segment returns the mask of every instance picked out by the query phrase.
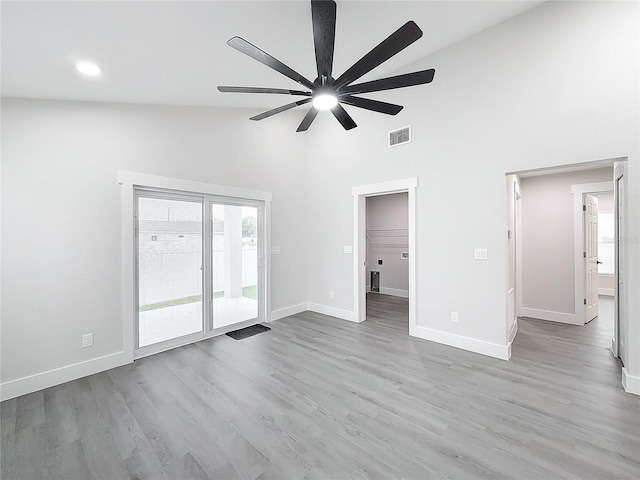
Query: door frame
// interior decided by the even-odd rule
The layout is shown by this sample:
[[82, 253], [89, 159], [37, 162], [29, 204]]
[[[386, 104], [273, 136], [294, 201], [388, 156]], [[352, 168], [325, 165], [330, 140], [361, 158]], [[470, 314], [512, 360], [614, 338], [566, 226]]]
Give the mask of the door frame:
[[207, 235], [206, 230], [205, 200], [202, 195], [172, 191], [137, 187], [137, 185], [134, 189], [134, 219], [135, 223], [134, 238], [135, 245], [134, 258], [134, 298], [135, 302], [134, 351], [134, 357], [138, 358], [199, 340], [206, 334], [205, 326], [207, 298], [207, 293], [205, 289], [206, 280], [204, 268], [201, 268], [202, 307], [201, 314], [203, 328], [199, 331], [176, 337], [152, 344], [140, 347], [140, 330], [139, 319], [140, 293], [139, 289], [140, 281], [139, 261], [140, 257], [139, 206], [139, 199], [143, 198], [189, 202], [199, 204], [201, 213], [202, 225], [201, 261], [203, 266], [207, 257], [206, 246]]
[[614, 187], [613, 181], [598, 182], [572, 185], [571, 190], [573, 197], [574, 227], [574, 268], [575, 302], [574, 313], [575, 324], [583, 326], [586, 322], [586, 307], [584, 303], [586, 288], [586, 275], [585, 260], [583, 254], [585, 247], [584, 239], [585, 235], [585, 227], [583, 207], [584, 203], [584, 195], [597, 193], [612, 192]]
[[[612, 339], [611, 351], [615, 358], [620, 357], [620, 326], [621, 308], [620, 301], [624, 299], [620, 295], [620, 284], [624, 285], [625, 278], [620, 278], [620, 258], [625, 259], [624, 242], [620, 240], [625, 238], [625, 232], [619, 232], [620, 202], [618, 188], [619, 182], [622, 182], [623, 187], [626, 191], [626, 162], [621, 161], [614, 164], [614, 175], [613, 179], [614, 199], [614, 227], [615, 231], [614, 244], [614, 256], [615, 260], [614, 277], [614, 335]], [[624, 210], [626, 207], [626, 202], [622, 202], [623, 206], [622, 216], [626, 221], [626, 213]], [[628, 331], [628, 327], [624, 331]], [[622, 276], [624, 277], [624, 270]]]
[[[268, 192], [253, 190], [135, 172], [119, 170], [117, 178], [121, 188], [122, 250], [122, 318], [123, 352], [129, 363], [143, 355], [136, 355], [137, 302], [136, 297], [136, 257], [137, 241], [135, 233], [136, 224], [135, 209], [136, 188], [146, 188], [195, 195], [213, 196], [264, 202], [264, 238], [258, 256], [263, 258], [264, 269], [258, 271], [265, 291], [260, 300], [258, 323], [268, 321], [271, 303], [270, 266], [270, 258], [267, 254], [270, 250], [270, 216], [272, 194]], [[165, 349], [152, 352], [156, 353], [201, 339], [220, 335], [241, 327], [246, 323], [256, 323], [252, 320], [231, 326], [227, 329], [218, 329], [207, 336], [195, 339], [183, 337], [175, 344], [167, 344]], [[205, 221], [205, 231], [208, 232], [209, 227]]]
[[366, 197], [406, 192], [408, 196], [408, 225], [409, 277], [409, 334], [415, 337], [415, 330], [417, 325], [416, 312], [417, 299], [416, 294], [416, 191], [418, 184], [418, 177], [404, 179], [354, 187], [352, 188], [353, 206], [353, 269], [354, 321], [361, 322], [366, 319]]

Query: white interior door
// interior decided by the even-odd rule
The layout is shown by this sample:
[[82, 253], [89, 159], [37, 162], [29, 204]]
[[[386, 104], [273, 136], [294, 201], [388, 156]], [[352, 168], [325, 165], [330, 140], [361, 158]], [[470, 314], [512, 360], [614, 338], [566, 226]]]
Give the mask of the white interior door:
[[585, 193], [584, 200], [585, 209], [584, 224], [585, 270], [586, 274], [585, 291], [585, 303], [586, 307], [585, 318], [585, 323], [594, 319], [598, 314], [598, 260], [597, 256], [598, 252], [598, 198]]
[[517, 237], [518, 209], [518, 201], [520, 197], [517, 180], [509, 180], [513, 182], [509, 191], [509, 201], [508, 230], [507, 234], [508, 246], [508, 282], [507, 289], [508, 309], [507, 313], [508, 317], [507, 334], [510, 336], [516, 334], [513, 330], [516, 324], [518, 312], [517, 311]]
[[613, 347], [617, 349], [618, 356], [626, 365], [626, 348], [625, 343], [627, 326], [624, 316], [625, 309], [623, 308], [625, 300], [626, 294], [624, 286], [624, 255], [625, 255], [623, 238], [625, 234], [624, 215], [625, 204], [624, 203], [624, 176], [621, 176], [616, 179], [616, 226], [616, 267], [615, 271], [617, 283], [616, 294], [616, 325], [617, 331], [613, 334], [617, 344]]

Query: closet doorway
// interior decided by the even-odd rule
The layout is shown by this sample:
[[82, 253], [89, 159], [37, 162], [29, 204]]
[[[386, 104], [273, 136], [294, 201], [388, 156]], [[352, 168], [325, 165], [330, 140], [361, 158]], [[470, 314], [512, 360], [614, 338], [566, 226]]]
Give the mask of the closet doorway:
[[405, 298], [409, 298], [408, 279], [409, 275], [408, 250], [408, 192], [403, 192], [394, 194], [371, 196], [366, 198], [366, 277], [368, 293], [388, 295]]
[[[416, 335], [416, 297], [415, 293], [416, 279], [416, 198], [417, 178], [406, 179], [355, 187], [352, 189], [353, 203], [354, 233], [353, 263], [354, 293], [354, 321], [361, 322], [366, 319], [366, 296], [371, 287], [371, 271], [378, 271], [382, 282], [380, 288], [394, 288], [384, 284], [388, 277], [384, 270], [375, 270], [376, 267], [384, 267], [385, 263], [380, 250], [388, 250], [385, 255], [396, 255], [406, 263], [408, 271], [406, 288], [395, 288], [395, 293], [408, 295], [409, 311], [409, 335]], [[396, 194], [406, 194], [406, 229], [403, 225], [390, 227], [371, 225], [368, 229], [367, 220], [367, 202], [369, 198]], [[374, 265], [368, 265], [367, 260], [368, 249], [372, 255], [381, 255], [375, 258]], [[382, 260], [383, 264], [379, 266], [377, 260]], [[394, 290], [385, 290], [388, 294]], [[373, 263], [370, 257], [369, 263]]]

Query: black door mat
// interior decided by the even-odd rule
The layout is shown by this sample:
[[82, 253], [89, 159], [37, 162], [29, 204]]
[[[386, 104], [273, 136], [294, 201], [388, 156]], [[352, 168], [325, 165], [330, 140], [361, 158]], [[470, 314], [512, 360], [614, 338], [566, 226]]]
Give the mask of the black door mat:
[[269, 331], [272, 328], [259, 324], [257, 324], [252, 326], [233, 331], [226, 333], [226, 335], [236, 340], [239, 340], [247, 338], [263, 332]]

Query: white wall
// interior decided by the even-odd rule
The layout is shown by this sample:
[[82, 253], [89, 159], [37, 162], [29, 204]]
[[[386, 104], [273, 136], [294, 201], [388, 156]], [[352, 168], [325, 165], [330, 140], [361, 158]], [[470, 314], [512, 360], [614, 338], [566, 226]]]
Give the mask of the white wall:
[[523, 301], [524, 315], [546, 319], [544, 312], [549, 312], [574, 315], [575, 311], [574, 221], [572, 185], [608, 181], [613, 182], [613, 167], [601, 169], [554, 174], [523, 178], [521, 182], [522, 192], [522, 249]]
[[[640, 190], [638, 60], [637, 2], [550, 2], [404, 69], [437, 68], [433, 84], [378, 94], [374, 97], [406, 106], [396, 118], [349, 107], [359, 127], [346, 133], [328, 112], [321, 114], [307, 134], [292, 132], [303, 113], [294, 111], [263, 122], [248, 122], [249, 111], [34, 101], [2, 100], [2, 382], [104, 355], [121, 347], [120, 199], [115, 170], [123, 169], [273, 192], [272, 244], [282, 246], [282, 255], [273, 257], [272, 306], [276, 310], [308, 301], [343, 311], [353, 311], [353, 263], [342, 247], [353, 243], [351, 187], [417, 176], [417, 322], [447, 343], [452, 336], [467, 341], [465, 349], [485, 345], [506, 348], [506, 211], [505, 172], [628, 156], [626, 203], [628, 211], [626, 285], [629, 292], [640, 292]], [[640, 313], [638, 295], [628, 294], [625, 306], [629, 355], [626, 368], [640, 383]], [[387, 131], [412, 123], [413, 143], [387, 150]], [[80, 350], [80, 335], [91, 330], [96, 336], [94, 348]], [[488, 248], [488, 261], [474, 261], [473, 248]], [[459, 323], [450, 323], [450, 311], [460, 312]], [[429, 41], [428, 33], [410, 49]]]
[[[408, 252], [408, 241], [407, 237], [408, 221], [408, 193], [397, 193], [399, 194], [382, 195], [366, 198], [366, 226], [369, 238], [366, 258], [367, 270], [367, 284], [370, 280], [370, 274], [371, 270], [380, 272], [380, 293], [404, 297], [408, 297], [409, 283], [408, 277], [409, 273], [408, 260], [401, 258], [401, 252]], [[406, 245], [403, 247], [391, 247], [387, 245]], [[378, 265], [378, 260], [382, 260], [384, 265]]]
[[598, 208], [599, 212], [614, 212], [615, 207], [614, 198], [614, 192], [604, 192], [602, 193], [597, 193], [592, 195], [598, 198]]
[[[117, 177], [118, 169], [272, 192], [272, 242], [282, 247], [282, 254], [272, 257], [272, 310], [307, 302], [306, 242], [302, 241], [307, 228], [305, 138], [294, 133], [295, 118], [256, 123], [248, 121], [252, 111], [2, 99], [2, 383], [107, 355], [122, 350], [121, 197]], [[81, 334], [94, 333], [94, 347], [81, 349]]]
[[[506, 346], [506, 208], [505, 173], [617, 157], [628, 157], [628, 291], [638, 292], [640, 196], [638, 92], [638, 4], [629, 2], [550, 2], [402, 70], [406, 72], [434, 66], [436, 73], [433, 84], [376, 94], [376, 98], [404, 105], [404, 110], [395, 118], [353, 108], [349, 109], [359, 127], [346, 133], [330, 114], [320, 114], [309, 133], [309, 182], [310, 250], [318, 253], [310, 259], [310, 269], [320, 273], [310, 279], [310, 300], [342, 309], [353, 310], [353, 282], [352, 259], [342, 253], [342, 246], [352, 244], [351, 187], [417, 176], [417, 325], [441, 333], [440, 338], [451, 339], [453, 334], [469, 338], [468, 345], [479, 345], [477, 341]], [[629, 295], [626, 307], [631, 322], [629, 339], [635, 347], [627, 369], [640, 376], [640, 339], [638, 295]], [[386, 135], [390, 129], [412, 124], [413, 139], [411, 144], [387, 150]], [[488, 261], [474, 261], [474, 248], [488, 248]], [[459, 323], [450, 322], [450, 311], [459, 311]], [[328, 299], [328, 290], [336, 291], [335, 299]], [[429, 40], [427, 35], [410, 48]]]

